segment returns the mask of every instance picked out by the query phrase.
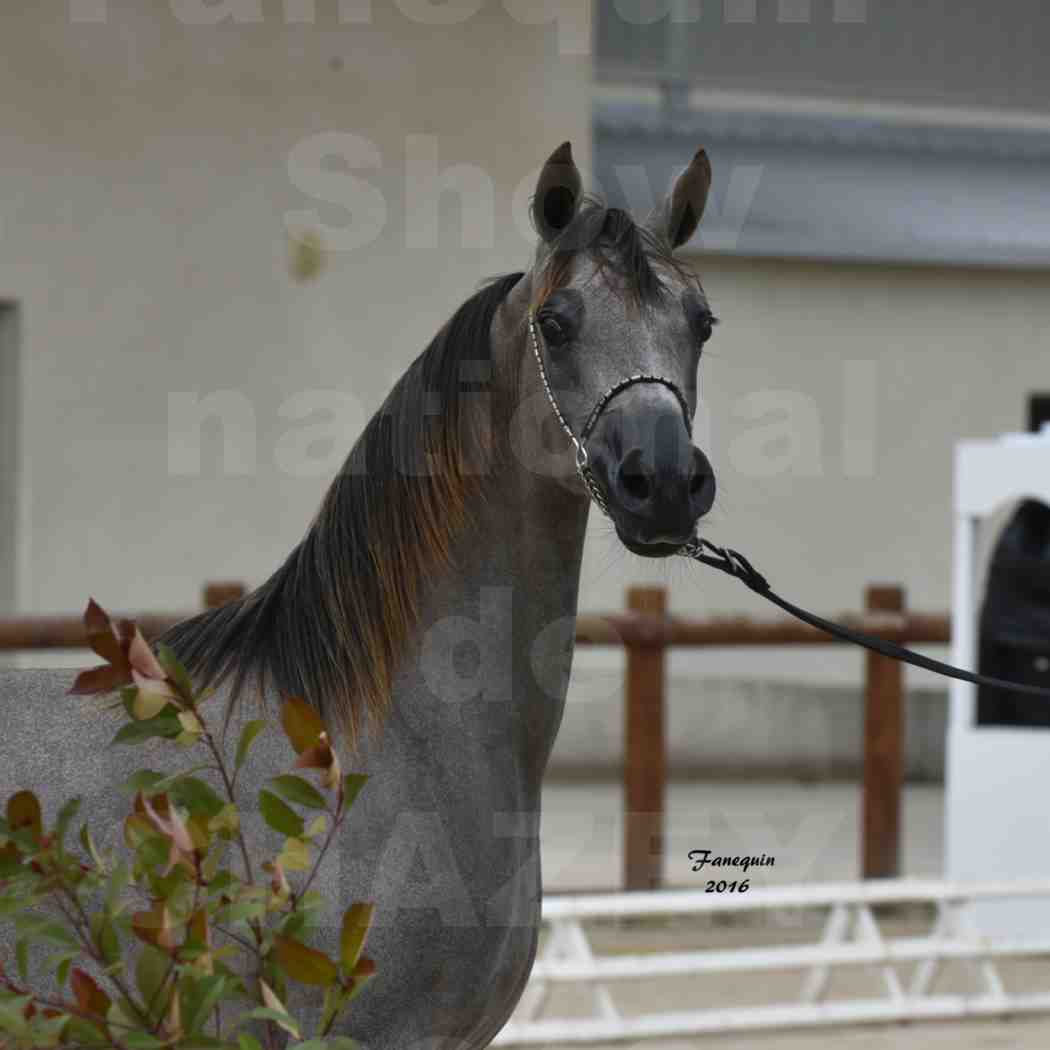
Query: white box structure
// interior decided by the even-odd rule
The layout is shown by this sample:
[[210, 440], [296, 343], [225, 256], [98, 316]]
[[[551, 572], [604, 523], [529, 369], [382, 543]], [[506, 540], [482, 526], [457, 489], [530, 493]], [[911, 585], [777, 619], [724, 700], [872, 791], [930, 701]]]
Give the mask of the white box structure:
[[[953, 680], [947, 746], [945, 813], [945, 877], [954, 881], [998, 881], [1050, 877], [1050, 729], [977, 726], [976, 686]], [[1050, 504], [1050, 431], [1037, 435], [1007, 435], [997, 440], [965, 441], [956, 445], [954, 481], [954, 552], [952, 618], [952, 660], [958, 667], [977, 669], [978, 613], [978, 552], [984, 520], [1011, 503], [1030, 497]], [[1043, 902], [1001, 900], [974, 903], [971, 919], [981, 930], [993, 936], [1036, 936], [1050, 933], [1050, 904]]]

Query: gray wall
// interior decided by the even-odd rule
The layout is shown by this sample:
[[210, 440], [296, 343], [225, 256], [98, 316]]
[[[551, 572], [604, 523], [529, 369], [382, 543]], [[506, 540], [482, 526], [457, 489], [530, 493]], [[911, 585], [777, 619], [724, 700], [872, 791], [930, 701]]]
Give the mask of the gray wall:
[[[781, 95], [805, 95], [865, 101], [1046, 111], [1050, 108], [1050, 68], [1044, 57], [1050, 30], [1050, 11], [1042, 0], [926, 0], [708, 0], [671, 0], [662, 4], [645, 0], [597, 0], [597, 46], [600, 70], [623, 64], [664, 75], [672, 71], [686, 72], [697, 84]], [[659, 17], [670, 9], [673, 17]]]
[[[712, 677], [682, 672], [673, 657], [667, 683], [667, 763], [672, 777], [834, 779], [859, 777], [863, 768], [863, 697], [858, 687], [743, 676]], [[577, 666], [551, 765], [551, 773], [560, 778], [621, 777], [624, 749], [623, 666], [596, 666], [585, 658]], [[905, 709], [905, 777], [916, 782], [943, 782], [947, 697], [945, 689], [910, 689]]]

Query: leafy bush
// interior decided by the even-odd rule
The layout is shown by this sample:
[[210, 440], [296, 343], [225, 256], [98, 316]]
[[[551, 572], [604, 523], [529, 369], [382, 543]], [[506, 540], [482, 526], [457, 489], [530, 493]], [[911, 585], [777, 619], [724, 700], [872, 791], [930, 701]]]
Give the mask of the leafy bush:
[[[107, 663], [78, 675], [73, 694], [116, 694], [128, 718], [113, 743], [134, 744], [156, 737], [201, 753], [203, 763], [170, 775], [143, 769], [127, 781], [135, 799], [123, 827], [124, 850], [104, 857], [84, 824], [74, 845], [67, 841], [81, 802], [77, 797], [63, 804], [50, 828], [45, 825], [39, 801], [31, 791], [20, 791], [6, 801], [6, 817], [0, 820], [0, 926], [14, 947], [17, 975], [0, 968], [0, 1044], [18, 1048], [77, 1046], [143, 1050], [182, 1048], [256, 1050], [274, 1045], [283, 1029], [302, 1050], [345, 1050], [353, 1040], [330, 1035], [336, 1022], [373, 973], [375, 964], [361, 953], [372, 918], [372, 904], [354, 903], [343, 916], [338, 960], [306, 944], [323, 901], [312, 887], [320, 864], [367, 778], [343, 772], [318, 713], [299, 698], [284, 701], [280, 723], [296, 755], [292, 769], [313, 772], [318, 786], [296, 771], [277, 774], [257, 796], [265, 823], [286, 837], [277, 856], [252, 857], [241, 831], [237, 779], [255, 739], [268, 727], [262, 718], [245, 724], [231, 760], [205, 718], [208, 694], [198, 692], [172, 652], [161, 645], [155, 655], [131, 621], [115, 622], [92, 600], [83, 616], [91, 646]], [[289, 981], [314, 988], [323, 999], [317, 1031], [308, 1040], [285, 1005]], [[46, 965], [60, 989], [54, 996], [30, 990], [29, 950], [37, 942], [54, 946]]]

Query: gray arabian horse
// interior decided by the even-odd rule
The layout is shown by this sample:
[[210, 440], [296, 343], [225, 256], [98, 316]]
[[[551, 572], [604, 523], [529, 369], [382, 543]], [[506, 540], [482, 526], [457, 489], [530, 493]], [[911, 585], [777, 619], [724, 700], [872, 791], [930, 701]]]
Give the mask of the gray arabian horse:
[[[304, 695], [342, 735], [344, 768], [371, 774], [317, 883], [329, 901], [333, 924], [352, 900], [374, 900], [378, 906], [367, 949], [379, 972], [347, 1014], [348, 1032], [369, 1048], [486, 1046], [510, 1015], [524, 988], [537, 946], [541, 893], [538, 832], [542, 778], [560, 722], [570, 669], [580, 569], [591, 486], [629, 551], [654, 558], [672, 554], [687, 541], [715, 498], [712, 467], [691, 440], [699, 358], [714, 321], [699, 281], [671, 255], [696, 231], [712, 176], [706, 153], [700, 151], [644, 224], [583, 195], [568, 142], [552, 153], [539, 178], [532, 209], [540, 240], [531, 270], [493, 281], [462, 305], [403, 376], [359, 438], [302, 542], [270, 579], [243, 599], [180, 624], [167, 638], [198, 679], [222, 686], [214, 703], [227, 705], [232, 729], [261, 696]], [[48, 821], [65, 798], [78, 793], [94, 833], [113, 842], [130, 801], [117, 788], [133, 769], [171, 761], [167, 751], [109, 746], [113, 719], [64, 694], [72, 675], [58, 671], [0, 672], [0, 796], [31, 786], [41, 795]], [[278, 732], [264, 733], [240, 782], [247, 786], [288, 768], [293, 755]], [[252, 814], [245, 824], [250, 846], [271, 848], [277, 839]], [[335, 926], [320, 931], [321, 945], [337, 943]]]

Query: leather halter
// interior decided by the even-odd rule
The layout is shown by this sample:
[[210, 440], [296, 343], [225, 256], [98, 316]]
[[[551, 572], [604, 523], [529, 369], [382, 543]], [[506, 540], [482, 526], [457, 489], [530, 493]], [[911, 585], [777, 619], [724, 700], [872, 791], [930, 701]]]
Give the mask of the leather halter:
[[605, 391], [594, 405], [577, 437], [562, 412], [553, 391], [540, 348], [540, 342], [534, 315], [530, 309], [527, 318], [532, 349], [547, 398], [562, 429], [574, 447], [576, 469], [592, 500], [604, 515], [611, 517], [606, 499], [590, 466], [586, 443], [605, 408], [615, 396], [631, 386], [642, 383], [655, 383], [667, 387], [674, 395], [682, 410], [688, 434], [692, 432], [692, 418], [687, 401], [678, 387], [673, 381], [662, 375], [645, 373], [635, 373], [620, 380]]
[[[1050, 699], [1050, 689], [1014, 682], [974, 673], [922, 655], [888, 640], [861, 632], [818, 616], [792, 603], [773, 591], [765, 577], [738, 551], [716, 545], [694, 533], [693, 537], [674, 553], [719, 570], [740, 580], [750, 589], [801, 621], [841, 640], [855, 644], [896, 660], [920, 667], [949, 678]], [[611, 517], [606, 499], [590, 466], [586, 443], [603, 410], [618, 393], [634, 384], [646, 382], [662, 384], [673, 392], [682, 408], [688, 431], [692, 432], [692, 420], [685, 397], [672, 381], [661, 375], [638, 373], [618, 381], [601, 396], [590, 413], [578, 438], [565, 419], [552, 389], [542, 355], [534, 315], [530, 309], [527, 318], [532, 348], [547, 398], [562, 429], [575, 449], [575, 465], [591, 499], [605, 516]]]

